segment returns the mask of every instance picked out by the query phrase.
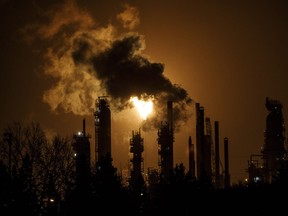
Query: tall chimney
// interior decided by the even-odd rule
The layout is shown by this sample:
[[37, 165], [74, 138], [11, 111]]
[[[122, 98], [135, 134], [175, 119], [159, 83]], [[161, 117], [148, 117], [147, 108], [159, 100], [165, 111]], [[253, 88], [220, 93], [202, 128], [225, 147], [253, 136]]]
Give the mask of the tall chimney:
[[195, 176], [195, 157], [194, 148], [194, 144], [192, 144], [192, 139], [190, 135], [189, 137], [189, 141], [188, 139], [189, 145], [189, 171], [192, 177], [194, 178]]
[[174, 165], [173, 158], [173, 148], [174, 136], [173, 131], [172, 110], [172, 101], [168, 101], [167, 104], [167, 120], [164, 125], [163, 123], [162, 125], [162, 121], [160, 127], [158, 131], [158, 138], [159, 150], [158, 152], [160, 157], [159, 158], [159, 164], [161, 167], [161, 178], [164, 182], [168, 180]]
[[168, 101], [167, 104], [167, 119], [169, 127], [169, 130], [172, 131], [173, 129], [173, 105], [172, 101]]
[[224, 139], [224, 152], [225, 168], [224, 184], [225, 189], [226, 188], [230, 187], [230, 180], [229, 167], [228, 146], [228, 139], [226, 136]]
[[196, 168], [197, 178], [200, 179], [201, 177], [201, 176], [205, 170], [204, 167], [204, 107], [199, 105], [201, 104], [200, 103], [196, 103]]
[[86, 130], [85, 126], [86, 122], [85, 124], [85, 117], [83, 120], [83, 135], [85, 138], [86, 134]]
[[219, 122], [217, 121], [214, 122], [215, 138], [215, 177], [216, 185], [220, 184], [219, 183], [219, 169], [220, 161], [219, 157], [220, 159], [219, 152]]

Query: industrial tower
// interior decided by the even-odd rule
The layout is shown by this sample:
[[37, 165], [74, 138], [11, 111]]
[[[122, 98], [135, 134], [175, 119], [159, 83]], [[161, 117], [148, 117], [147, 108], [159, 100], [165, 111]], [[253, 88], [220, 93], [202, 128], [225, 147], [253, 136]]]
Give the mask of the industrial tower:
[[91, 164], [90, 157], [90, 143], [89, 139], [92, 137], [90, 135], [86, 135], [85, 124], [85, 119], [83, 119], [83, 128], [82, 132], [77, 132], [77, 133], [73, 135], [74, 140], [73, 147], [75, 151], [76, 165], [76, 184], [79, 190], [83, 192], [87, 192], [89, 190], [90, 172], [90, 162]]
[[205, 140], [204, 135], [204, 107], [200, 106], [200, 103], [196, 103], [196, 164], [197, 170], [196, 168], [197, 177], [199, 180], [204, 173], [205, 173], [204, 152], [204, 144]]
[[111, 113], [109, 105], [107, 98], [107, 96], [100, 96], [96, 101], [96, 109], [94, 113], [95, 135], [95, 163], [99, 162], [99, 160], [103, 157], [104, 159], [107, 155], [107, 153], [111, 155]]
[[132, 157], [130, 160], [131, 164], [132, 162], [131, 179], [130, 181], [132, 188], [139, 188], [143, 185], [140, 184], [143, 183], [144, 179], [143, 177], [144, 165], [142, 155], [143, 150], [144, 152], [144, 142], [142, 137], [141, 136], [140, 130], [139, 128], [139, 132], [136, 132], [132, 131], [132, 137], [130, 140], [130, 153], [132, 153]]
[[167, 120], [166, 122], [162, 122], [158, 131], [158, 139], [157, 137], [159, 147], [158, 148], [158, 152], [159, 156], [158, 163], [160, 167], [160, 173], [161, 177], [160, 178], [165, 182], [167, 182], [170, 176], [170, 174], [173, 169], [173, 144], [174, 140], [173, 121], [173, 105], [172, 101], [168, 101], [167, 104]]
[[215, 179], [215, 184], [216, 188], [219, 188], [220, 186], [220, 161], [219, 144], [219, 123], [220, 122], [216, 121], [214, 123], [214, 131], [215, 147], [215, 175], [214, 173]]
[[194, 144], [192, 142], [192, 138], [190, 135], [188, 141], [189, 157], [189, 172], [192, 178], [196, 177], [195, 176], [195, 155]]
[[[204, 150], [203, 154], [204, 162], [204, 167], [207, 177], [212, 178], [212, 171], [214, 174], [215, 168], [215, 162], [214, 157], [215, 159], [215, 154], [213, 142], [212, 129], [210, 119], [209, 117], [205, 117], [205, 120], [206, 132], [204, 136]], [[213, 161], [212, 159], [213, 157]]]
[[272, 178], [280, 167], [281, 163], [286, 155], [284, 131], [285, 131], [284, 122], [282, 112], [282, 104], [276, 100], [271, 100], [267, 96], [265, 106], [269, 113], [266, 118], [266, 128], [264, 134], [264, 144], [262, 150], [263, 158], [264, 162], [265, 176], [265, 182], [271, 182]]
[[226, 188], [230, 187], [230, 179], [229, 162], [229, 158], [228, 143], [228, 139], [226, 136], [224, 139], [224, 188]]

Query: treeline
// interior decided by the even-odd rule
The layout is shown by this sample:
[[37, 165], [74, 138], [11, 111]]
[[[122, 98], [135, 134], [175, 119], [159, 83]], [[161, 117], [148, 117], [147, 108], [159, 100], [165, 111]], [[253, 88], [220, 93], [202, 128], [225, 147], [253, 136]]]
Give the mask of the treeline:
[[[113, 165], [113, 160], [110, 154], [102, 158], [97, 165], [91, 167], [91, 171], [87, 185], [88, 190], [83, 190], [77, 183], [75, 152], [73, 148], [74, 141], [72, 137], [63, 137], [56, 135], [51, 141], [47, 138], [39, 123], [35, 122], [25, 125], [19, 122], [15, 122], [2, 129], [0, 136], [0, 215], [20, 215], [41, 216], [52, 215], [56, 216], [113, 214], [138, 215], [161, 215], [174, 213], [178, 215], [191, 215], [197, 210], [208, 213], [212, 209], [202, 206], [216, 204], [218, 208], [214, 208], [214, 212], [223, 213], [223, 207], [228, 203], [232, 206], [243, 205], [241, 209], [248, 206], [252, 208], [252, 204], [261, 200], [262, 205], [269, 202], [275, 202], [280, 194], [285, 196], [288, 188], [288, 162], [284, 163], [273, 183], [268, 185], [260, 183], [249, 185], [239, 183], [227, 189], [215, 189], [209, 178], [198, 180], [193, 178], [185, 170], [183, 164], [177, 164], [171, 172], [171, 176], [168, 182], [160, 182], [146, 186], [144, 179], [139, 179], [139, 184], [124, 185], [121, 177]], [[273, 200], [267, 193], [273, 196]]]

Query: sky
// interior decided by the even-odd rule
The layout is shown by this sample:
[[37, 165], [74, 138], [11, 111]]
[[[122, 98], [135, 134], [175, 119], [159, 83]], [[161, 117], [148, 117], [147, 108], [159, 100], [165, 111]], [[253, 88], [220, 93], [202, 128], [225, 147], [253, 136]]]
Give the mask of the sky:
[[[205, 117], [209, 117], [213, 128], [215, 120], [219, 122], [220, 162], [224, 164], [223, 153], [224, 137], [229, 139], [229, 170], [232, 184], [247, 178], [247, 166], [250, 155], [260, 153], [264, 140], [265, 123], [268, 112], [265, 107], [266, 97], [280, 101], [283, 106], [283, 116], [286, 125], [288, 101], [287, 92], [288, 70], [288, 4], [284, 1], [199, 1], [177, 0], [165, 1], [145, 0], [123, 1], [119, 0], [45, 1], [27, 0], [23, 1], [9, 0], [0, 0], [1, 31], [0, 42], [0, 66], [1, 70], [0, 89], [1, 104], [0, 127], [3, 128], [15, 121], [26, 123], [37, 120], [50, 138], [55, 135], [70, 136], [82, 129], [82, 119], [86, 119], [86, 130], [91, 136], [91, 143], [94, 143], [93, 115], [96, 99], [100, 96], [108, 96], [112, 113], [112, 156], [114, 165], [120, 170], [127, 168], [129, 163], [129, 142], [133, 130], [140, 130], [144, 141], [144, 169], [158, 167], [157, 127], [166, 116], [166, 100], [173, 100], [175, 124], [174, 163], [183, 163], [188, 169], [188, 137], [195, 145], [195, 104], [199, 103], [204, 109]], [[131, 95], [154, 100], [154, 112], [144, 121], [128, 101]]]

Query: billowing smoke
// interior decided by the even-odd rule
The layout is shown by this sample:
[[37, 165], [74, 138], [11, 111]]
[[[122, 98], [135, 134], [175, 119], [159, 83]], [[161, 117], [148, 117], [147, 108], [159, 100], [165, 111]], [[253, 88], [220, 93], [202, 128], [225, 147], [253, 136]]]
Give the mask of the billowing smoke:
[[[186, 118], [186, 105], [192, 102], [187, 93], [186, 90], [177, 85], [171, 83], [169, 79], [164, 76], [164, 65], [160, 63], [155, 63], [150, 61], [140, 54], [144, 47], [144, 38], [137, 34], [129, 34], [112, 42], [110, 47], [104, 51], [93, 55], [90, 53], [92, 45], [91, 46], [85, 37], [78, 41], [72, 56], [76, 65], [91, 64], [94, 70], [97, 80], [100, 80], [101, 84], [111, 98], [114, 106], [119, 110], [125, 109], [131, 96], [139, 96], [137, 98], [153, 96], [155, 99], [157, 115], [145, 124], [149, 124], [158, 125], [161, 120], [166, 120], [165, 114], [167, 101], [172, 99], [174, 106], [174, 113], [176, 124], [177, 126], [177, 120], [184, 119]], [[159, 119], [155, 117], [160, 117]]]
[[[173, 100], [173, 112], [175, 128], [188, 119], [192, 101], [185, 89], [178, 85], [172, 83], [164, 74], [164, 64], [151, 61], [149, 58], [142, 53], [145, 48], [144, 36], [134, 32], [118, 33], [116, 27], [111, 24], [105, 27], [97, 27], [93, 24], [91, 16], [86, 12], [82, 11], [73, 4], [69, 9], [70, 14], [76, 13], [79, 16], [74, 16], [73, 20], [68, 20], [66, 15], [61, 22], [61, 10], [52, 17], [51, 23], [46, 26], [46, 31], [45, 36], [52, 37], [62, 31], [64, 36], [62, 36], [63, 42], [49, 49], [47, 53], [47, 63], [45, 69], [45, 73], [55, 78], [56, 84], [44, 93], [43, 100], [51, 106], [52, 110], [57, 111], [62, 110], [76, 114], [83, 115], [91, 115], [94, 109], [96, 99], [100, 96], [106, 95], [109, 97], [111, 106], [114, 112], [128, 109], [131, 105], [129, 101], [131, 96], [146, 97], [154, 97], [154, 115], [145, 120], [143, 127], [145, 129], [158, 127], [161, 121], [166, 121], [167, 113], [167, 100]], [[139, 24], [138, 11], [135, 7], [125, 5], [125, 10], [116, 16], [124, 28], [131, 29]], [[69, 34], [65, 33], [65, 29], [61, 28], [60, 23], [69, 30]], [[66, 27], [73, 24], [74, 29], [71, 33], [71, 28]], [[90, 22], [86, 25], [82, 24], [86, 19]]]

